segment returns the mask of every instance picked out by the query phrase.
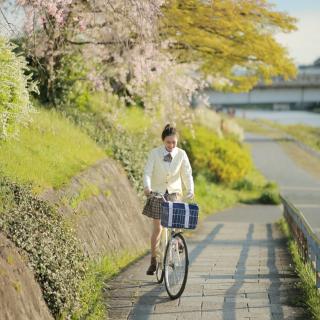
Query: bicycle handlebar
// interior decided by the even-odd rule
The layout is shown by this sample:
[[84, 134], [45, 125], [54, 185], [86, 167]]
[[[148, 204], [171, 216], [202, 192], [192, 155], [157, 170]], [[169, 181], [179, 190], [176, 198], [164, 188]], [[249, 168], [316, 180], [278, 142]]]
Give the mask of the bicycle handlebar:
[[167, 201], [162, 193], [158, 192], [151, 191], [151, 192], [148, 197], [162, 198], [164, 201]]
[[[159, 192], [151, 191], [151, 193], [147, 196], [149, 197], [162, 198], [165, 202], [169, 201], [165, 199], [164, 194]], [[194, 197], [190, 198], [192, 199], [186, 198], [184, 197], [183, 199], [184, 201], [189, 200], [194, 200]]]

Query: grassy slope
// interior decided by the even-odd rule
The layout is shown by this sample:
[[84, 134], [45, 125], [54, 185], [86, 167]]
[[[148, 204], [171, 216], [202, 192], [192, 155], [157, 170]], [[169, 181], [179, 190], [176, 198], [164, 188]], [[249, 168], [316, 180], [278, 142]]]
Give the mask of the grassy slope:
[[21, 128], [20, 136], [18, 140], [5, 141], [0, 143], [0, 167], [3, 174], [16, 181], [21, 182], [32, 182], [34, 185], [34, 191], [39, 192], [47, 187], [59, 188], [78, 172], [93, 164], [98, 160], [105, 157], [105, 153], [86, 135], [55, 111], [48, 111], [40, 108], [37, 113], [33, 115], [33, 122], [27, 127]]
[[274, 128], [278, 129], [292, 136], [303, 143], [318, 151], [320, 151], [320, 128], [299, 124], [295, 125], [283, 125], [268, 121], [266, 123]]
[[147, 129], [150, 128], [152, 123], [151, 120], [140, 107], [131, 107], [130, 109], [128, 108], [124, 109], [124, 113], [119, 116], [119, 124], [121, 124], [124, 128], [130, 132], [134, 133], [143, 132]]
[[[243, 126], [246, 131], [266, 136], [272, 138], [276, 138], [283, 137], [286, 133], [290, 134], [300, 141], [314, 149], [317, 150], [316, 144], [320, 145], [320, 129], [318, 128], [310, 127], [302, 125], [296, 125], [284, 126], [270, 121], [264, 120], [255, 121], [247, 119], [237, 118], [237, 122]], [[312, 175], [320, 177], [320, 160], [307, 152], [297, 145], [289, 141], [281, 140], [279, 142], [287, 154], [295, 161], [297, 165], [301, 167]]]
[[289, 134], [295, 138], [299, 141], [305, 144], [318, 151], [320, 151], [320, 128], [300, 124], [294, 125], [283, 125], [272, 121], [264, 120], [257, 120], [257, 121], [246, 119], [241, 118], [237, 118], [237, 121], [246, 131], [273, 137], [279, 137], [279, 135]]

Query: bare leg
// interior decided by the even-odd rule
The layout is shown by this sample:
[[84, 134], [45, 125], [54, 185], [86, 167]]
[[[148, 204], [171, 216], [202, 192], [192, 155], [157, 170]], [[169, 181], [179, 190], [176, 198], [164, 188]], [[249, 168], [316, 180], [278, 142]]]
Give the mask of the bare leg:
[[160, 219], [153, 219], [153, 230], [151, 238], [151, 256], [156, 258], [157, 248], [160, 238], [162, 229], [162, 227], [160, 223]]

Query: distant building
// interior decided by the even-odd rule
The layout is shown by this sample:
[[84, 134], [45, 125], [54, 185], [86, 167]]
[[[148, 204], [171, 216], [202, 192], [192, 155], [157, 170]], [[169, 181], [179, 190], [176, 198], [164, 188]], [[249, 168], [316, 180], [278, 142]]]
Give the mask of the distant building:
[[[251, 91], [244, 93], [227, 93], [215, 91], [212, 89], [206, 89], [202, 94], [206, 96], [208, 102], [212, 107], [220, 109], [234, 107], [268, 107], [277, 110], [300, 109], [306, 109], [320, 105], [320, 58], [318, 58], [313, 65], [306, 65], [300, 66], [299, 65], [297, 79], [285, 81], [282, 77], [274, 78], [271, 85], [260, 83], [254, 87]], [[197, 105], [198, 102], [196, 98], [193, 104]]]

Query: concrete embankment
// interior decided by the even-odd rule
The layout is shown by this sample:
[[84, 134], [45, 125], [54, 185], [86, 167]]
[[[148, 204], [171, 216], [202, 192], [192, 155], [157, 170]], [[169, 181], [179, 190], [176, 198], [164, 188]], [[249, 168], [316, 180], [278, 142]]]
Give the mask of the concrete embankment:
[[[141, 214], [141, 203], [136, 192], [132, 187], [122, 167], [114, 160], [107, 158], [88, 168], [71, 179], [67, 185], [58, 190], [49, 189], [44, 191], [39, 197], [57, 208], [66, 221], [75, 231], [85, 254], [94, 260], [106, 255], [111, 256], [129, 252], [131, 256], [143, 252], [149, 246], [150, 226], [148, 219]], [[40, 320], [53, 319], [44, 301], [41, 290], [28, 265], [27, 257], [12, 244], [4, 235], [0, 233], [0, 320], [7, 320]]]
[[43, 299], [41, 290], [32, 273], [28, 267], [24, 256], [20, 254], [11, 241], [10, 241], [0, 232], [0, 320], [25, 320], [29, 319], [36, 320], [48, 320], [53, 319]]
[[41, 195], [42, 198], [57, 206], [58, 210], [69, 220], [74, 227], [86, 253], [92, 258], [107, 254], [118, 253], [122, 251], [140, 251], [148, 246], [150, 228], [148, 219], [141, 214], [141, 205], [136, 193], [130, 184], [124, 171], [118, 163], [110, 159], [104, 159], [71, 179], [70, 184], [59, 190], [48, 190]]

